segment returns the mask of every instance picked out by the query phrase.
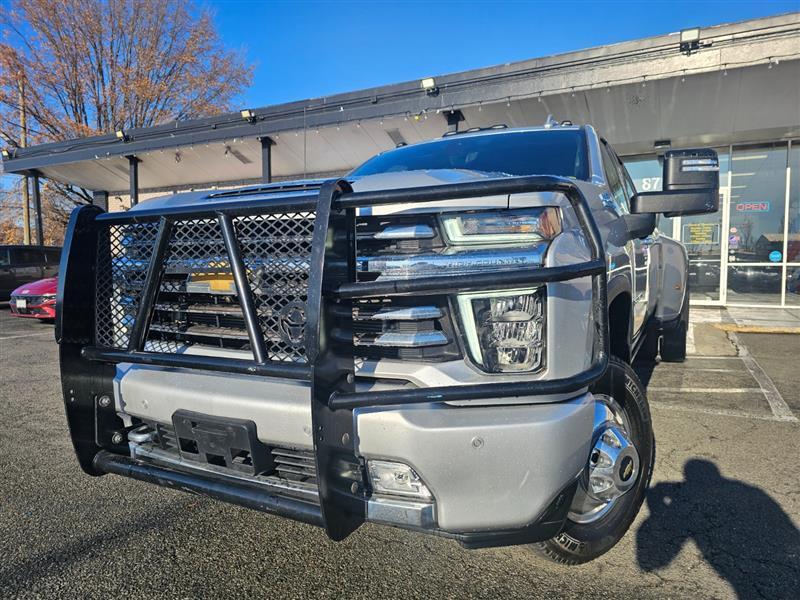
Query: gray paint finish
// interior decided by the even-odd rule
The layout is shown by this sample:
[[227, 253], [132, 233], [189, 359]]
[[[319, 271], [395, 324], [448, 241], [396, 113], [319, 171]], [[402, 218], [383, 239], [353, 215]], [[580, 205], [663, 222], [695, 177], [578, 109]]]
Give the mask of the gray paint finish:
[[355, 411], [358, 453], [367, 458], [397, 460], [413, 466], [436, 498], [437, 526], [450, 532], [521, 527], [534, 521], [560, 490], [576, 477], [584, 466], [590, 446], [594, 408], [593, 396], [585, 394], [571, 401], [554, 404], [505, 407], [501, 409], [489, 407], [452, 408], [440, 404], [403, 406], [390, 411], [368, 409]]

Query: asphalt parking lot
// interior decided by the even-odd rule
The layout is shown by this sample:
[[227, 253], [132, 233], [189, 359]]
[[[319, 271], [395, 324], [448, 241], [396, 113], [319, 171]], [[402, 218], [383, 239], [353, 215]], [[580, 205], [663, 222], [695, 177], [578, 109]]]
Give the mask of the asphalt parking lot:
[[630, 532], [614, 550], [595, 562], [579, 567], [562, 567], [541, 561], [526, 546], [466, 552], [454, 542], [367, 524], [341, 544], [331, 543], [317, 528], [112, 476], [93, 478], [83, 475], [74, 459], [63, 412], [51, 325], [11, 317], [7, 308], [0, 308], [0, 597], [209, 597], [331, 598], [464, 597], [723, 598], [796, 598], [800, 589], [800, 398], [798, 387], [800, 335], [727, 334], [708, 324], [696, 324], [690, 342], [694, 352], [684, 364], [638, 365], [639, 372], [648, 382], [658, 449], [656, 469], [647, 502]]

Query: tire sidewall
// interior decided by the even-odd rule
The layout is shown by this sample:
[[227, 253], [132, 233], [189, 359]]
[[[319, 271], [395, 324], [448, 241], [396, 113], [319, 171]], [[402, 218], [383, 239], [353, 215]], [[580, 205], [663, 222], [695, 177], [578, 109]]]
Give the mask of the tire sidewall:
[[639, 478], [634, 488], [619, 498], [608, 513], [595, 522], [582, 524], [567, 520], [560, 534], [544, 543], [545, 554], [556, 561], [575, 564], [591, 560], [611, 549], [626, 533], [641, 507], [652, 474], [655, 446], [651, 419], [644, 388], [630, 366], [616, 358], [612, 358], [605, 376], [589, 390], [596, 394], [613, 395], [611, 390], [613, 378], [617, 376], [625, 376], [625, 398], [614, 398], [624, 412], [632, 440], [639, 454], [640, 462]]

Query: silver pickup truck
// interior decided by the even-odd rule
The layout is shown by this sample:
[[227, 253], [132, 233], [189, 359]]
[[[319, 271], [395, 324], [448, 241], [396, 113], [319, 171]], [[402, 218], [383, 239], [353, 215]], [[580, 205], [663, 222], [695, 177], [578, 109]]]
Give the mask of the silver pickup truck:
[[57, 327], [65, 408], [80, 467], [92, 476], [112, 473], [196, 493], [324, 527], [331, 540], [341, 540], [367, 521], [448, 537], [469, 548], [529, 543], [551, 559], [570, 565], [591, 560], [611, 548], [625, 533], [639, 510], [654, 467], [654, 439], [645, 390], [629, 365], [636, 355], [678, 361], [684, 358], [688, 316], [687, 255], [684, 247], [656, 231], [656, 216], [714, 212], [718, 204], [718, 162], [713, 150], [673, 150], [664, 156], [664, 192], [637, 193], [620, 159], [590, 125], [474, 131], [395, 149], [376, 156], [340, 180], [294, 182], [176, 195], [145, 202], [126, 212], [106, 213], [94, 206], [81, 206], [72, 213], [60, 271]]

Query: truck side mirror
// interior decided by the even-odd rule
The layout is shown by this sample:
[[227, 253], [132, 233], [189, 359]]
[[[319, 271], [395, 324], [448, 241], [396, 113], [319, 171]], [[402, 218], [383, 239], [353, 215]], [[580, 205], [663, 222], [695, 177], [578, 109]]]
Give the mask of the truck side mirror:
[[631, 212], [637, 214], [663, 213], [668, 217], [712, 213], [718, 211], [719, 197], [719, 164], [717, 154], [713, 149], [693, 149], [689, 150], [672, 150], [665, 153], [663, 168], [664, 189], [660, 192], [647, 192], [637, 193], [633, 198], [631, 204]]

